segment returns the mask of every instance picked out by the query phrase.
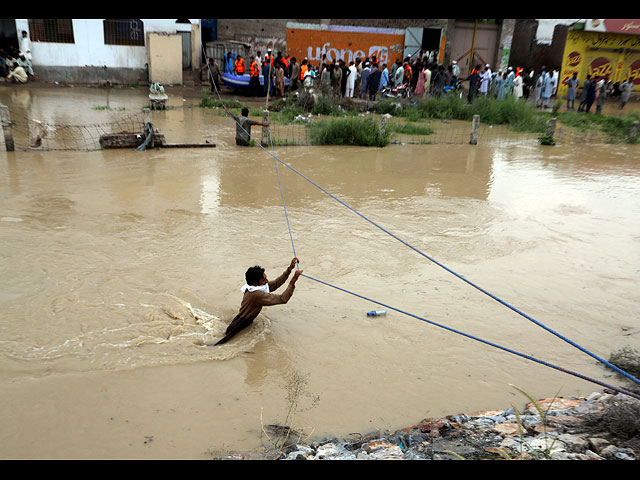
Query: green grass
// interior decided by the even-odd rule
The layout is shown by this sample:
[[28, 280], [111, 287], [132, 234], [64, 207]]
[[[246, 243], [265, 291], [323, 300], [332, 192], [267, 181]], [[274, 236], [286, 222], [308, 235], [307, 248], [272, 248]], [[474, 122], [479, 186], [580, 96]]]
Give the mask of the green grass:
[[[527, 133], [538, 133], [543, 144], [552, 144], [552, 140], [545, 137], [547, 122], [550, 118], [557, 118], [558, 123], [583, 132], [597, 130], [615, 139], [625, 139], [630, 136], [633, 122], [640, 121], [640, 112], [632, 112], [624, 116], [610, 116], [564, 111], [560, 111], [558, 102], [552, 112], [539, 112], [535, 106], [523, 100], [518, 100], [511, 96], [501, 101], [490, 97], [476, 96], [471, 104], [464, 98], [446, 95], [441, 97], [423, 99], [417, 105], [393, 99], [385, 99], [378, 102], [371, 113], [388, 114], [405, 119], [407, 123], [403, 125], [394, 125], [390, 122], [387, 127], [389, 132], [413, 135], [428, 135], [433, 133], [429, 128], [414, 124], [428, 119], [471, 121], [475, 115], [479, 115], [481, 123], [491, 125], [502, 125], [513, 131]], [[335, 123], [315, 119], [311, 126], [312, 139], [316, 144], [363, 145], [383, 146], [389, 143], [389, 134], [382, 138], [373, 123], [358, 117], [358, 110], [345, 110], [326, 97], [318, 96], [314, 101], [312, 96], [305, 92], [269, 102], [270, 123], [287, 125], [293, 123], [296, 117], [311, 114], [332, 117], [328, 120], [345, 120]], [[223, 108], [223, 102], [214, 99], [208, 91], [203, 88], [200, 106], [207, 108]], [[238, 111], [245, 105], [235, 99], [223, 101], [226, 107]], [[253, 109], [251, 116], [262, 116], [262, 110]]]
[[505, 125], [509, 128], [516, 131], [542, 133], [546, 128], [546, 118], [538, 114], [536, 108], [523, 101], [519, 101], [511, 96], [502, 101], [485, 97], [476, 97], [470, 105], [466, 99], [451, 95], [434, 98], [428, 98], [420, 101], [416, 107], [406, 104], [402, 105], [396, 100], [383, 100], [376, 106], [376, 113], [383, 114], [389, 114], [402, 117], [412, 121], [417, 121], [423, 119], [438, 119], [472, 121], [474, 115], [479, 115], [481, 123], [493, 125]]
[[625, 116], [617, 116], [590, 114], [567, 111], [560, 112], [556, 115], [558, 122], [584, 132], [592, 130], [599, 130], [606, 134], [616, 138], [625, 138], [630, 136], [633, 122], [640, 122], [640, 112], [634, 111], [629, 113]]
[[391, 132], [409, 135], [429, 135], [434, 133], [434, 130], [430, 127], [423, 125], [408, 122], [403, 124], [395, 123], [388, 123], [387, 128], [391, 130]]
[[378, 122], [372, 118], [348, 117], [344, 118], [333, 118], [326, 120], [316, 121], [310, 125], [310, 136], [312, 144], [319, 145], [346, 145], [369, 146], [383, 147], [389, 143], [390, 134], [387, 130], [383, 135], [379, 128]]

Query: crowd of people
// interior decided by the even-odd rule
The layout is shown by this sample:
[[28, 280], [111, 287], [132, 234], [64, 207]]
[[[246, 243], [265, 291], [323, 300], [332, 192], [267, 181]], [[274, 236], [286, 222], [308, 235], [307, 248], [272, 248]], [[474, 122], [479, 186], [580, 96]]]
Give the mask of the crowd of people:
[[[608, 98], [618, 98], [618, 108], [623, 109], [628, 102], [634, 85], [633, 81], [629, 78], [625, 78], [622, 82], [612, 82], [607, 75], [599, 79], [594, 78], [587, 74], [579, 101], [578, 112], [585, 112], [589, 113], [591, 108], [594, 103], [596, 104], [596, 114], [601, 114], [604, 106]], [[564, 82], [568, 86], [566, 110], [574, 110], [577, 96], [577, 89], [580, 84], [576, 73]]]
[[[270, 48], [263, 57], [260, 51], [246, 59], [232, 51], [225, 54], [223, 71], [212, 58], [202, 69], [208, 69], [212, 91], [219, 88], [222, 72], [250, 76], [249, 88], [252, 93], [271, 94], [278, 96], [285, 96], [285, 78], [289, 80], [289, 91], [295, 91], [301, 88], [311, 88], [318, 87], [324, 96], [336, 99], [343, 98], [362, 98], [374, 100], [383, 89], [405, 85], [418, 96], [427, 95], [431, 89], [434, 94], [442, 93], [445, 87], [455, 84], [459, 75], [459, 69], [455, 63], [446, 70], [432, 61], [437, 52], [429, 52], [423, 51], [413, 59], [407, 56], [403, 61], [399, 59], [390, 65], [381, 61], [375, 56], [360, 58], [347, 62], [343, 59], [331, 60], [324, 55], [319, 63], [314, 65], [306, 58], [301, 60], [279, 52], [274, 56]], [[268, 80], [261, 86], [259, 82], [259, 75]]]
[[26, 83], [34, 77], [34, 73], [32, 65], [31, 48], [31, 42], [26, 31], [22, 31], [19, 44], [19, 49], [12, 46], [6, 50], [0, 47], [0, 76], [5, 79], [5, 82], [20, 83]]
[[[342, 59], [330, 60], [324, 54], [320, 63], [314, 66], [307, 58], [300, 60], [278, 51], [275, 56], [269, 48], [264, 55], [259, 51], [245, 60], [242, 56], [230, 51], [224, 57], [223, 71], [239, 75], [249, 74], [249, 89], [251, 93], [285, 97], [285, 77], [289, 84], [289, 91], [318, 87], [323, 96], [334, 99], [353, 98], [376, 100], [380, 92], [402, 86], [408, 89], [418, 101], [426, 97], [438, 97], [451, 89], [461, 91], [462, 82], [468, 82], [467, 98], [470, 102], [477, 95], [488, 96], [502, 101], [509, 96], [528, 101], [531, 96], [538, 109], [550, 108], [551, 98], [556, 96], [559, 83], [559, 73], [556, 68], [548, 72], [544, 65], [540, 71], [509, 66], [502, 71], [492, 71], [490, 64], [476, 65], [465, 79], [460, 76], [460, 69], [455, 60], [446, 67], [436, 62], [438, 51], [422, 51], [403, 60], [397, 59], [390, 65], [380, 61], [374, 56], [356, 59], [347, 63]], [[579, 88], [583, 87], [577, 108], [579, 112], [590, 112], [594, 103], [599, 114], [608, 98], [618, 98], [620, 110], [628, 103], [634, 82], [627, 77], [621, 82], [613, 82], [607, 77], [595, 79], [588, 75], [582, 85], [575, 74], [563, 82], [567, 86], [566, 105], [567, 110], [574, 110]], [[19, 50], [12, 46], [6, 51], [0, 47], [0, 74], [6, 82], [26, 83], [34, 77], [31, 55], [31, 42], [26, 31], [22, 31], [19, 41]], [[207, 68], [212, 90], [220, 90], [222, 70], [211, 57], [201, 71]], [[265, 80], [261, 86], [259, 80], [260, 74]]]
[[[297, 58], [278, 52], [274, 56], [270, 48], [264, 56], [259, 51], [247, 60], [232, 52], [227, 52], [223, 67], [225, 72], [250, 75], [250, 89], [253, 93], [273, 95], [283, 97], [285, 93], [285, 78], [289, 79], [289, 91], [295, 91], [301, 88], [317, 88], [323, 96], [334, 99], [353, 98], [376, 100], [381, 91], [402, 86], [410, 91], [417, 100], [429, 97], [438, 97], [449, 91], [462, 92], [462, 84], [468, 82], [466, 98], [471, 102], [476, 95], [490, 97], [500, 101], [510, 96], [533, 102], [539, 110], [549, 109], [559, 87], [559, 71], [555, 69], [548, 70], [544, 65], [539, 71], [529, 68], [509, 66], [501, 71], [493, 71], [489, 64], [475, 66], [466, 77], [461, 76], [461, 71], [455, 60], [446, 67], [437, 63], [438, 51], [421, 51], [415, 55], [396, 60], [390, 65], [379, 61], [375, 56], [360, 58], [347, 62], [343, 59], [329, 60], [325, 54], [319, 63], [314, 66], [306, 57], [299, 62]], [[566, 105], [567, 110], [574, 110], [578, 89], [582, 88], [577, 111], [591, 112], [592, 104], [596, 103], [596, 113], [600, 113], [607, 98], [619, 97], [619, 108], [623, 108], [628, 102], [634, 83], [629, 79], [613, 83], [607, 78], [595, 80], [589, 75], [582, 86], [575, 75], [562, 82], [567, 86]], [[213, 64], [212, 88], [220, 86], [221, 70], [211, 59], [209, 67]], [[258, 79], [260, 75], [272, 80], [260, 85]]]

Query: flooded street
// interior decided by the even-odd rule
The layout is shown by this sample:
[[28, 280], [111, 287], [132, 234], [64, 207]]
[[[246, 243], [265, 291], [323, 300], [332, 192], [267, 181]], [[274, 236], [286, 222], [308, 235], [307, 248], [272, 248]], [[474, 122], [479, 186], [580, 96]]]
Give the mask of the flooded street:
[[[262, 424], [281, 423], [286, 419], [292, 375], [307, 381], [293, 425], [319, 437], [401, 428], [429, 417], [522, 405], [527, 400], [509, 385], [516, 384], [536, 398], [588, 394], [602, 387], [390, 310], [385, 317], [367, 317], [366, 313], [380, 306], [302, 277], [289, 304], [265, 308], [252, 326], [226, 345], [214, 347], [204, 345], [220, 338], [239, 307], [245, 269], [258, 263], [275, 279], [294, 257], [273, 158], [260, 148], [237, 148], [234, 123], [218, 111], [198, 108], [197, 101], [171, 96], [169, 111], [152, 112], [152, 120], [170, 142], [214, 142], [216, 148], [133, 151], [0, 151], [0, 375], [2, 403], [0, 445], [4, 458], [209, 458], [212, 452], [255, 449], [263, 444]], [[381, 149], [353, 147], [279, 147], [274, 155], [358, 211], [429, 256], [602, 358], [625, 345], [640, 349], [640, 223], [640, 149], [626, 145], [539, 146], [393, 145]], [[305, 274], [426, 319], [614, 385], [625, 384], [589, 356], [501, 305], [367, 222], [280, 163], [278, 168], [297, 257]], [[100, 123], [113, 116], [136, 113], [147, 103], [146, 90], [58, 89], [33, 90], [1, 88], [0, 100], [15, 115], [56, 123]]]

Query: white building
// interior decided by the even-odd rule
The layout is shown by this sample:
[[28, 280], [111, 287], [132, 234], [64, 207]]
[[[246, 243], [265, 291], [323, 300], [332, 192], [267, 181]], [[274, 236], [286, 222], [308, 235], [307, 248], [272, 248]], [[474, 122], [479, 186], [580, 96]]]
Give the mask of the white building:
[[[181, 73], [183, 69], [198, 68], [200, 61], [200, 19], [15, 19], [16, 29], [19, 38], [22, 31], [27, 31], [32, 44], [32, 63], [38, 79], [46, 82], [93, 83], [109, 82], [123, 84], [135, 84], [140, 82], [164, 80], [152, 78], [149, 37], [153, 34], [181, 37], [171, 44], [177, 45], [181, 53], [162, 51], [153, 53], [156, 65], [163, 62]], [[176, 56], [181, 55], [181, 62]]]

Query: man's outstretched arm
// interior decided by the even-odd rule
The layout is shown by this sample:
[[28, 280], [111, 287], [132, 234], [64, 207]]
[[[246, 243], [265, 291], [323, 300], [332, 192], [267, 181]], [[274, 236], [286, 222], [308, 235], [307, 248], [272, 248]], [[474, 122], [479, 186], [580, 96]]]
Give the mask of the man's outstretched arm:
[[284, 272], [278, 277], [274, 280], [269, 282], [269, 291], [273, 292], [285, 283], [291, 272], [299, 262], [298, 258], [294, 257], [290, 264]]

